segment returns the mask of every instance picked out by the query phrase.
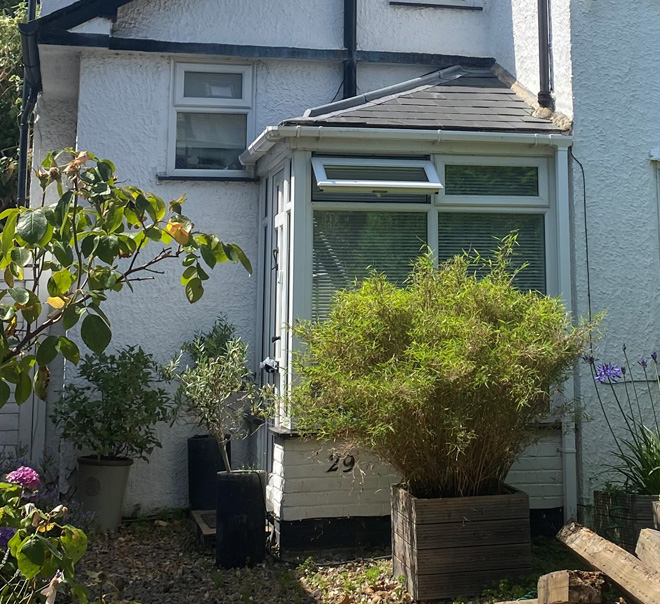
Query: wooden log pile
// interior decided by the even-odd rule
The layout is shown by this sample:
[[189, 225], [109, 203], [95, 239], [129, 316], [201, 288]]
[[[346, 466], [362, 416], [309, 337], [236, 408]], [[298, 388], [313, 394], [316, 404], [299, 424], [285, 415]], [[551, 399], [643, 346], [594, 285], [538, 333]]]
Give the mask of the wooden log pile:
[[602, 587], [607, 580], [625, 594], [629, 601], [639, 604], [660, 604], [660, 531], [644, 528], [640, 533], [634, 555], [598, 535], [592, 531], [576, 523], [570, 523], [561, 530], [557, 537], [562, 542], [587, 564], [593, 568], [594, 572], [566, 570], [542, 576], [538, 582], [538, 600], [527, 600], [525, 604], [602, 604]]

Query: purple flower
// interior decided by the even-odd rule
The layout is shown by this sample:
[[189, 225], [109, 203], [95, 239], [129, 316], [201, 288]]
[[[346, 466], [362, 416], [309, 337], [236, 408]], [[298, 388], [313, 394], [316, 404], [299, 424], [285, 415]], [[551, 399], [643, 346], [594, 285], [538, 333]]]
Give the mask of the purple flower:
[[0, 550], [7, 550], [9, 540], [13, 537], [16, 532], [16, 529], [8, 527], [0, 528]]
[[621, 366], [621, 372], [624, 377], [625, 377], [626, 373], [626, 371], [627, 371], [625, 366]]
[[619, 366], [615, 364], [604, 363], [596, 365], [596, 371], [595, 380], [601, 383], [616, 383], [622, 376]]
[[34, 470], [26, 466], [23, 466], [7, 475], [7, 481], [13, 483], [18, 484], [24, 488], [32, 489], [33, 490], [38, 488], [40, 483], [40, 478], [38, 473]]
[[648, 359], [646, 358], [642, 358], [639, 362], [638, 360], [639, 365], [645, 370], [647, 369], [648, 363]]
[[656, 361], [657, 363], [657, 359], [658, 355], [656, 351], [654, 351], [651, 353], [651, 357], [655, 363]]
[[590, 355], [586, 355], [582, 357], [584, 362], [588, 364], [593, 365], [595, 361], [594, 357]]

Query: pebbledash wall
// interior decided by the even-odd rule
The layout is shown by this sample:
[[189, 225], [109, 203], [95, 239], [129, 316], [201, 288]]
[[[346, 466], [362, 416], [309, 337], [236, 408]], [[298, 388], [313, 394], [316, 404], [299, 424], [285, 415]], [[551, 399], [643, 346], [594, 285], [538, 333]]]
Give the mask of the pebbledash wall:
[[[186, 209], [199, 226], [241, 246], [257, 264], [259, 184], [254, 183], [163, 181], [156, 176], [165, 172], [172, 60], [223, 62], [221, 58], [79, 49], [80, 55], [65, 55], [76, 72], [65, 98], [54, 97], [47, 87], [41, 99], [35, 137], [35, 161], [52, 148], [73, 144], [113, 160], [122, 180], [153, 191], [167, 200], [185, 193], [189, 199]], [[220, 19], [216, 0], [200, 0], [193, 5], [182, 0], [136, 0], [120, 9], [118, 21], [112, 27], [102, 20], [78, 29], [82, 31], [112, 31], [115, 36], [164, 40], [330, 48], [342, 47], [341, 0], [223, 1]], [[523, 1], [483, 0], [483, 11], [393, 6], [386, 0], [360, 0], [358, 43], [362, 50], [421, 52], [492, 57], [534, 91], [538, 68], [535, 22]], [[192, 306], [186, 302], [175, 265], [152, 282], [140, 283], [133, 295], [125, 291], [109, 299], [106, 308], [113, 325], [113, 346], [136, 343], [166, 362], [195, 331], [208, 328], [219, 313], [226, 314], [250, 347], [250, 361], [256, 368], [260, 359], [255, 357], [258, 324], [256, 295], [258, 275], [249, 278], [241, 267], [217, 266], [202, 301]], [[316, 443], [297, 442], [286, 449], [275, 446], [270, 501], [288, 520], [341, 515], [381, 515], [389, 513], [389, 485], [397, 477], [365, 455], [359, 455], [356, 472], [328, 473], [330, 452]], [[267, 127], [335, 98], [343, 72], [339, 62], [253, 60], [255, 83], [255, 135]], [[138, 504], [143, 511], [187, 505], [186, 439], [195, 429], [182, 423], [158, 428], [164, 447], [153, 452], [149, 465], [138, 461], [132, 469], [124, 512], [131, 513]], [[562, 506], [561, 431], [549, 431], [529, 453], [537, 457], [541, 466], [525, 458], [512, 470], [511, 481], [530, 491], [536, 509]], [[383, 65], [360, 63], [357, 88], [363, 92], [399, 82], [434, 70], [430, 65]], [[571, 105], [570, 71], [555, 71], [556, 86], [568, 113]], [[75, 456], [64, 446], [60, 462], [66, 474], [75, 467]], [[48, 425], [47, 445], [58, 447], [56, 432]], [[49, 48], [49, 65], [57, 65], [58, 48]], [[554, 54], [571, 52], [561, 44], [555, 44]], [[75, 379], [75, 369], [68, 366], [67, 379]], [[44, 14], [54, 4], [44, 1]], [[248, 450], [241, 461], [252, 462]], [[279, 471], [287, 467], [285, 479]]]

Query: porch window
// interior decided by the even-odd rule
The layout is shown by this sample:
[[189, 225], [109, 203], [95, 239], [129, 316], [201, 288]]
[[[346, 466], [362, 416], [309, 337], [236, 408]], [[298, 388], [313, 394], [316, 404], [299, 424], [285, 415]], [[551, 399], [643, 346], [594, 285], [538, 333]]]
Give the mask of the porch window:
[[238, 158], [247, 147], [248, 137], [252, 128], [252, 69], [248, 66], [226, 65], [200, 65], [177, 63], [174, 68], [174, 93], [168, 163], [168, 172], [175, 175], [242, 176], [245, 172]]
[[549, 279], [547, 260], [552, 240], [546, 230], [553, 229], [548, 200], [547, 167], [545, 158], [471, 158], [467, 161], [458, 157], [436, 157], [434, 163], [430, 160], [380, 160], [366, 159], [350, 162], [344, 158], [312, 158], [313, 175], [312, 192], [313, 231], [312, 319], [319, 320], [327, 317], [333, 294], [339, 290], [351, 287], [374, 270], [385, 273], [395, 284], [403, 284], [415, 259], [426, 249], [430, 249], [440, 263], [464, 251], [477, 250], [486, 257], [499, 245], [498, 240], [516, 229], [519, 238], [512, 267], [527, 266], [514, 281], [520, 289], [547, 292]]

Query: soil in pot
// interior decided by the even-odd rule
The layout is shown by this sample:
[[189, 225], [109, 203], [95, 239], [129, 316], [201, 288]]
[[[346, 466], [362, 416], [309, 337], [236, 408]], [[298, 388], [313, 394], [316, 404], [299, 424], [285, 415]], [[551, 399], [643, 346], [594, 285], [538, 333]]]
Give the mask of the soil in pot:
[[220, 471], [217, 476], [216, 546], [216, 565], [226, 568], [251, 566], [262, 562], [265, 558], [266, 526], [266, 511], [263, 487], [266, 472], [252, 471], [236, 471], [229, 473]]
[[124, 498], [131, 465], [133, 464], [133, 460], [124, 458], [98, 458], [94, 456], [78, 458], [78, 471], [76, 497], [80, 502], [84, 510], [92, 512], [96, 514], [95, 525], [99, 530], [116, 530], [121, 522]]
[[400, 486], [393, 486], [392, 491], [392, 557], [395, 577], [405, 576], [408, 592], [417, 600], [433, 600], [478, 595], [488, 583], [503, 578], [523, 575], [531, 571], [531, 542], [528, 495], [512, 489], [507, 494], [477, 497], [418, 499]]
[[[197, 435], [188, 439], [187, 447], [188, 451], [188, 477], [189, 505], [192, 510], [215, 510], [217, 493], [216, 484], [217, 473], [226, 471], [218, 442], [214, 437], [207, 435]], [[227, 443], [227, 452], [231, 463], [231, 443]]]

